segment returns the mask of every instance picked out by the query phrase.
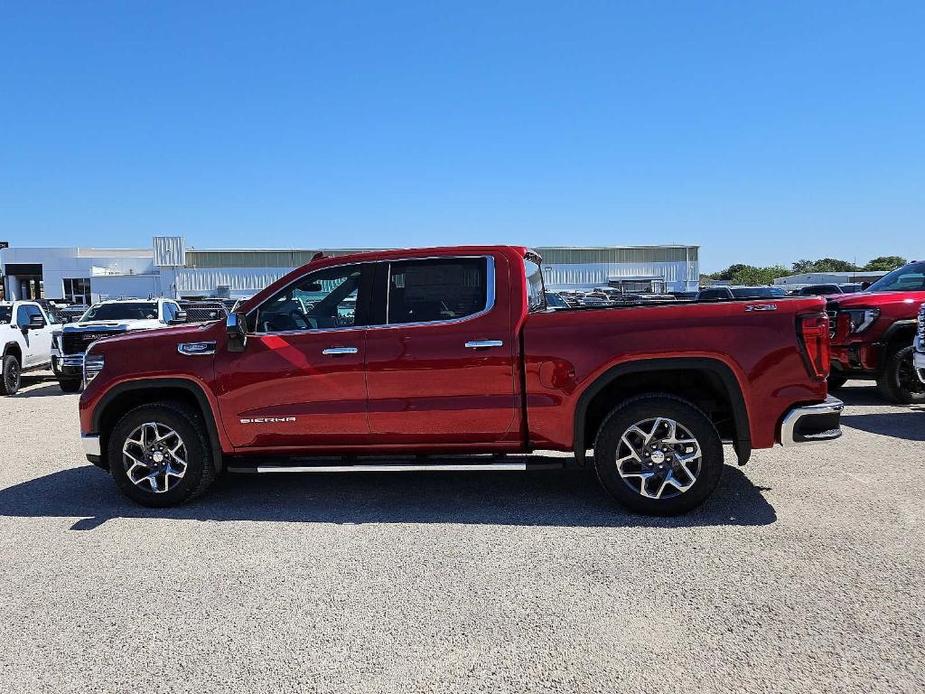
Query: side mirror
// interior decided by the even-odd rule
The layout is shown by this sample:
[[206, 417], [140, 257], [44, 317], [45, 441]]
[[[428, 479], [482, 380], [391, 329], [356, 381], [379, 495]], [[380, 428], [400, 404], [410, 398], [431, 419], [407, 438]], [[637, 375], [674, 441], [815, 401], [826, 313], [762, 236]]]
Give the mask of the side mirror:
[[232, 352], [242, 352], [246, 344], [246, 319], [244, 313], [230, 313], [226, 319], [226, 331], [228, 342], [228, 350]]
[[181, 310], [176, 312], [173, 319], [167, 322], [170, 325], [174, 325], [185, 324], [187, 321], [187, 313]]
[[46, 324], [44, 318], [40, 315], [33, 314], [31, 315], [28, 323], [19, 327], [25, 330], [28, 329], [37, 329], [44, 328]]

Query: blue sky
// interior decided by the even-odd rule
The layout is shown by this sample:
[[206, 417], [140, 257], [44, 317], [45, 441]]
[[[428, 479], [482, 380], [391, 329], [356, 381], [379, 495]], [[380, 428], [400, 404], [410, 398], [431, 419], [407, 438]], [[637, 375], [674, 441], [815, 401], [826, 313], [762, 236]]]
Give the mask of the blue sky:
[[712, 271], [733, 262], [767, 264], [828, 255], [866, 260], [877, 254], [925, 255], [925, 2], [397, 2], [40, 2], [0, 2], [0, 238], [18, 245], [147, 245], [154, 234], [182, 234], [193, 247], [334, 247], [476, 243], [589, 244], [700, 243], [703, 270]]

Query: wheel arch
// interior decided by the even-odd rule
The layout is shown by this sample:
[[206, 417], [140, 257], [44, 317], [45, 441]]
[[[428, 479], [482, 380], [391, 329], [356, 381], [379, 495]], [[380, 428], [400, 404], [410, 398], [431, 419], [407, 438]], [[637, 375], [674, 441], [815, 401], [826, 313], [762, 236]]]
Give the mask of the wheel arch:
[[93, 411], [91, 418], [92, 430], [100, 434], [103, 467], [109, 467], [105, 457], [108, 444], [106, 440], [108, 433], [123, 414], [134, 407], [159, 401], [180, 401], [196, 410], [201, 416], [206, 429], [215, 468], [217, 472], [221, 470], [223, 452], [214, 412], [210, 402], [203, 388], [193, 380], [178, 378], [167, 379], [145, 379], [116, 384], [102, 396]]
[[587, 449], [593, 441], [593, 437], [606, 415], [619, 403], [629, 398], [648, 392], [661, 392], [688, 400], [697, 405], [699, 401], [719, 399], [717, 413], [729, 418], [728, 426], [723, 427], [724, 438], [732, 440], [740, 465], [744, 465], [751, 455], [751, 439], [748, 412], [741, 386], [733, 370], [721, 360], [706, 357], [679, 357], [629, 362], [616, 365], [603, 373], [581, 393], [574, 412], [573, 446], [576, 462], [584, 466]]
[[4, 347], [3, 352], [3, 356], [11, 355], [15, 356], [19, 361], [22, 365], [22, 349], [20, 345], [15, 341], [8, 341]]
[[897, 344], [911, 344], [914, 337], [917, 326], [917, 319], [905, 319], [896, 321], [887, 328], [879, 341], [884, 350], [889, 351]]

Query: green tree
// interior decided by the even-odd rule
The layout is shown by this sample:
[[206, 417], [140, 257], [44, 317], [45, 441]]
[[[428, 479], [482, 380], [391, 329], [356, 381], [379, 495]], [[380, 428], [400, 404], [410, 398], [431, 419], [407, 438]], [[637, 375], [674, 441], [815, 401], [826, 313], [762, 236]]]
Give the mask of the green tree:
[[711, 274], [710, 277], [715, 280], [722, 280], [731, 281], [736, 274], [753, 267], [745, 264], [733, 264], [724, 270]]
[[859, 269], [855, 264], [844, 260], [833, 258], [822, 258], [814, 261], [806, 259], [801, 259], [793, 263], [791, 271], [795, 274], [799, 274], [817, 272], [851, 272]]
[[733, 284], [750, 285], [754, 285], [759, 286], [772, 284], [775, 277], [783, 277], [790, 274], [786, 267], [778, 265], [763, 267], [759, 267], [744, 265], [739, 268], [730, 278]]
[[887, 272], [907, 264], [907, 259], [897, 256], [882, 256], [873, 259], [864, 266], [863, 270], [870, 271], [883, 271]]
[[849, 272], [858, 270], [858, 267], [853, 263], [844, 260], [832, 258], [823, 258], [814, 262], [814, 272]]

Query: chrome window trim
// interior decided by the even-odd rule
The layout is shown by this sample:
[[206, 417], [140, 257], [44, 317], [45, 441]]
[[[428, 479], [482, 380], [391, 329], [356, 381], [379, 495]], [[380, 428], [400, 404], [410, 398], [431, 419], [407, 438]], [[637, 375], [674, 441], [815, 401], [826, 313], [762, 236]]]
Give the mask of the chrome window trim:
[[[335, 333], [359, 330], [376, 330], [412, 327], [453, 325], [470, 321], [488, 314], [494, 309], [496, 298], [496, 283], [495, 260], [492, 255], [482, 254], [478, 255], [464, 255], [409, 257], [378, 261], [365, 261], [357, 263], [346, 263], [325, 267], [320, 270], [327, 270], [346, 267], [384, 263], [388, 264], [387, 281], [386, 310], [385, 320], [388, 321], [388, 306], [389, 300], [388, 289], [390, 285], [392, 263], [435, 260], [486, 259], [486, 297], [485, 308], [478, 312], [457, 318], [438, 321], [428, 321], [409, 323], [385, 323], [377, 325], [345, 326], [334, 328], [320, 328], [283, 331], [246, 333], [250, 336], [257, 337], [276, 335], [297, 335]], [[307, 277], [308, 273], [292, 281], [279, 291], [284, 291], [297, 282]], [[256, 307], [245, 316], [249, 319], [250, 315], [260, 310]]]

